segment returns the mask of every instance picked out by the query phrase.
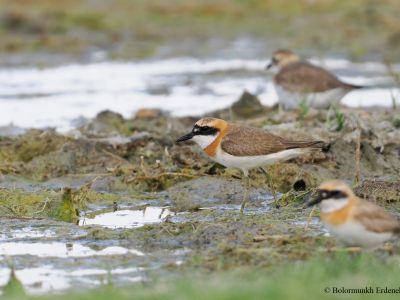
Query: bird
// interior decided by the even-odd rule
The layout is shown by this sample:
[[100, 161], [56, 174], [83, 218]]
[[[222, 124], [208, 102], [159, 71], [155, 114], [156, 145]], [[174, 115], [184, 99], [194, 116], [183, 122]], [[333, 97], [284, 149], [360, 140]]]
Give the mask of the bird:
[[327, 144], [322, 141], [293, 141], [273, 134], [263, 129], [230, 123], [221, 119], [208, 117], [204, 117], [197, 121], [191, 131], [176, 140], [177, 143], [189, 140], [196, 142], [211, 159], [224, 166], [240, 169], [243, 173], [245, 182], [245, 189], [240, 211], [243, 212], [248, 197], [249, 181], [248, 172], [252, 169], [292, 159], [307, 153], [324, 148]]
[[355, 195], [350, 187], [344, 182], [337, 180], [323, 182], [317, 189], [317, 196], [306, 205], [311, 206], [318, 205], [321, 211], [321, 219], [330, 233], [340, 241], [350, 246], [373, 249], [396, 237], [400, 237], [400, 222], [396, 217], [390, 214], [376, 204], [360, 198]]
[[344, 96], [352, 90], [364, 87], [343, 82], [336, 75], [325, 69], [302, 59], [292, 51], [282, 49], [274, 52], [271, 61], [266, 68], [268, 70], [275, 66], [278, 66], [278, 71], [273, 78], [274, 87], [278, 95], [279, 101], [282, 107], [287, 110], [298, 108], [304, 101], [309, 106], [318, 109], [330, 108], [333, 105], [337, 105]]

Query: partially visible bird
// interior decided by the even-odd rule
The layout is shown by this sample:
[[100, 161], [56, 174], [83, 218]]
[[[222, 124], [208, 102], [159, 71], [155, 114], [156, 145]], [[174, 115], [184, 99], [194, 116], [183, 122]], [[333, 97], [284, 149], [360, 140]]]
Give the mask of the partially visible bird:
[[279, 71], [274, 75], [273, 80], [275, 88], [279, 98], [280, 103], [284, 109], [293, 109], [299, 107], [303, 100], [309, 107], [317, 108], [328, 108], [332, 105], [338, 104], [345, 95], [352, 90], [362, 88], [362, 86], [355, 85], [343, 82], [339, 79], [334, 74], [323, 68], [315, 65], [305, 60], [300, 59], [300, 57], [290, 50], [279, 50], [274, 52], [270, 64], [265, 68], [269, 69], [276, 65]]
[[400, 223], [398, 219], [392, 215], [388, 213], [382, 208], [372, 203], [357, 197], [348, 185], [341, 181], [334, 180], [325, 182], [319, 186], [317, 197], [308, 203], [308, 206], [318, 205], [321, 211], [321, 219], [331, 234], [344, 243], [350, 246], [354, 246], [366, 248], [375, 248], [387, 241], [400, 236]]

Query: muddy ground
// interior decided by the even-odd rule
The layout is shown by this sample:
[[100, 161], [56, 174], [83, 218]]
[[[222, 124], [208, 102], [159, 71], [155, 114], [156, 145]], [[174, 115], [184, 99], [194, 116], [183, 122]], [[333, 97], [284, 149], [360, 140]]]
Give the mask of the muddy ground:
[[[302, 260], [315, 254], [334, 251], [337, 242], [326, 234], [318, 219], [318, 213], [309, 219], [310, 210], [304, 208], [304, 204], [318, 184], [326, 179], [339, 178], [353, 185], [358, 195], [376, 201], [394, 213], [399, 214], [400, 188], [399, 182], [400, 166], [400, 116], [397, 110], [342, 108], [330, 111], [316, 111], [306, 108], [291, 113], [261, 106], [253, 96], [245, 93], [242, 98], [229, 109], [216, 112], [209, 115], [264, 128], [291, 139], [321, 139], [330, 145], [325, 151], [266, 168], [274, 180], [269, 185], [263, 173], [252, 170], [250, 200], [243, 216], [238, 213], [243, 191], [240, 171], [213, 164], [194, 143], [176, 144], [175, 139], [190, 130], [197, 117], [174, 118], [158, 110], [140, 110], [133, 118], [126, 119], [110, 111], [101, 112], [86, 124], [66, 134], [61, 134], [52, 129], [40, 130], [34, 129], [15, 136], [2, 136], [0, 142], [0, 210], [3, 239], [10, 252], [10, 258], [1, 262], [2, 268], [9, 268], [11, 262], [17, 272], [28, 267], [42, 267], [50, 253], [26, 252], [14, 255], [11, 242], [28, 244], [46, 243], [50, 251], [60, 243], [72, 251], [70, 258], [54, 255], [52, 268], [70, 270], [98, 266], [107, 270], [112, 262], [113, 266], [137, 266], [132, 276], [144, 281], [152, 277], [148, 274], [175, 274], [184, 269], [223, 270], [244, 266], [271, 266], [283, 261]], [[37, 283], [24, 283], [33, 291], [45, 291], [46, 281], [44, 277], [39, 288]], [[80, 247], [99, 256], [96, 260], [81, 258]], [[114, 274], [114, 281], [121, 285], [128, 284], [127, 275]], [[90, 285], [96, 286], [107, 278], [103, 271]], [[69, 283], [79, 286], [79, 280], [68, 278]], [[99, 252], [111, 251], [111, 256], [100, 256]], [[112, 252], [108, 247], [119, 247], [116, 253]], [[111, 215], [111, 224], [103, 220]], [[144, 219], [136, 220], [140, 211]], [[131, 212], [133, 220], [125, 221]], [[7, 255], [4, 244], [1, 255]], [[272, 191], [276, 192], [277, 203], [274, 199]], [[147, 219], [146, 214], [157, 214]], [[59, 289], [69, 289], [67, 285]]]

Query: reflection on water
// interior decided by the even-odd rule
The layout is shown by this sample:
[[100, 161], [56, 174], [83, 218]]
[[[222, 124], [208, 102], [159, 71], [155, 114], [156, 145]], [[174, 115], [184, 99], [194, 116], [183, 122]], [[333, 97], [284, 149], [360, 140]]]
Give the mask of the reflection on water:
[[158, 207], [147, 207], [142, 210], [123, 210], [98, 214], [91, 218], [84, 217], [79, 220], [79, 225], [99, 225], [110, 228], [134, 228], [144, 226], [145, 224], [149, 224], [162, 222], [165, 218], [171, 214], [170, 210], [168, 208]]
[[54, 231], [50, 229], [46, 229], [42, 230], [35, 229], [30, 226], [22, 228], [18, 229], [17, 229], [11, 232], [0, 232], [0, 241], [5, 241], [23, 239], [29, 238], [33, 239], [38, 238], [46, 238], [53, 237], [56, 235]]
[[92, 256], [115, 255], [121, 255], [132, 254], [140, 256], [145, 254], [135, 249], [128, 249], [116, 246], [108, 247], [98, 251], [94, 250], [87, 246], [76, 243], [70, 243], [54, 242], [46, 243], [38, 242], [34, 243], [22, 242], [6, 242], [4, 243], [0, 243], [0, 255], [8, 256], [29, 255], [41, 257], [87, 257]]
[[[57, 290], [64, 290], [83, 283], [85, 287], [89, 287], [102, 284], [109, 274], [114, 275], [119, 275], [123, 274], [124, 278], [118, 278], [119, 281], [139, 281], [143, 279], [143, 274], [144, 268], [137, 267], [98, 268], [103, 264], [98, 257], [117, 256], [122, 256], [126, 261], [131, 254], [131, 260], [135, 261], [135, 257], [145, 257], [144, 253], [135, 249], [130, 249], [118, 246], [109, 246], [100, 250], [96, 250], [84, 245], [77, 243], [58, 242], [6, 242], [0, 243], [0, 261], [13, 261], [17, 277], [27, 289], [31, 293], [42, 293]], [[0, 268], [0, 285], [5, 285], [9, 279], [10, 269], [3, 264]], [[97, 257], [98, 267], [94, 268], [90, 262], [93, 257]], [[68, 264], [68, 258], [74, 258], [75, 262], [72, 266]], [[80, 263], [75, 259], [81, 259]], [[33, 268], [32, 265], [38, 265]]]
[[[169, 111], [174, 115], [200, 115], [218, 109], [225, 108], [237, 99], [244, 89], [259, 96], [260, 100], [267, 106], [276, 103], [277, 97], [271, 81], [271, 74], [264, 70], [266, 60], [244, 60], [240, 59], [222, 60], [201, 60], [193, 58], [177, 58], [166, 60], [155, 60], [139, 62], [108, 62], [80, 65], [73, 65], [44, 69], [21, 68], [20, 69], [0, 69], [0, 127], [12, 123], [17, 126], [28, 127], [37, 127], [54, 126], [61, 130], [67, 130], [74, 126], [72, 121], [80, 117], [93, 117], [101, 110], [109, 109], [129, 117], [138, 109], [146, 107], [163, 109]], [[343, 99], [343, 103], [350, 106], [391, 106], [393, 96], [399, 101], [400, 93], [383, 64], [370, 62], [355, 64], [343, 59], [326, 59], [325, 61], [313, 61], [330, 69], [346, 82], [362, 85], [376, 86], [376, 88], [353, 91]], [[400, 65], [393, 66], [396, 72], [400, 71]]]
[[147, 252], [135, 248], [141, 248], [141, 244], [131, 240], [109, 238], [93, 239], [91, 233], [99, 229], [83, 225], [97, 225], [112, 228], [136, 228], [146, 224], [163, 222], [171, 213], [167, 207], [147, 207], [142, 210], [130, 210], [126, 208], [120, 211], [108, 212], [101, 211], [95, 212], [93, 218], [81, 218], [80, 223], [81, 227], [72, 224], [46, 220], [24, 220], [0, 219], [0, 294], [2, 286], [6, 285], [10, 277], [10, 264], [14, 269], [17, 277], [29, 294], [44, 294], [72, 289], [87, 289], [107, 284], [111, 278], [113, 285], [120, 286], [148, 280], [147, 272], [175, 264], [178, 265], [183, 263], [190, 251], [186, 248], [180, 248], [172, 250], [159, 247]]
[[[83, 268], [72, 271], [68, 271], [55, 268], [51, 265], [44, 265], [44, 266], [32, 268], [27, 268], [15, 271], [18, 280], [22, 283], [29, 293], [34, 294], [42, 294], [47, 292], [64, 290], [77, 286], [73, 283], [77, 280], [87, 288], [94, 287], [98, 285], [107, 284], [107, 279], [109, 276], [118, 275], [123, 277], [125, 282], [137, 282], [145, 280], [143, 276], [139, 275], [145, 269], [141, 268], [121, 268], [106, 270], [93, 268], [87, 269]], [[6, 284], [10, 275], [10, 270], [7, 268], [0, 268], [0, 287]]]

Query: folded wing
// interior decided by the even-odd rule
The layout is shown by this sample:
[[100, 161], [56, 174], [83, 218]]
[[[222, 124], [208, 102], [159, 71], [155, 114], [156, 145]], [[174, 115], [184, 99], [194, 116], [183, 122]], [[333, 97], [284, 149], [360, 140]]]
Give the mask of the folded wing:
[[300, 62], [294, 63], [284, 68], [274, 77], [274, 81], [288, 91], [302, 93], [322, 92], [340, 87], [350, 89], [357, 87], [341, 82], [335, 75], [324, 69], [301, 60]]
[[276, 153], [285, 150], [299, 148], [323, 148], [326, 143], [319, 141], [292, 141], [284, 139], [260, 128], [246, 127], [231, 125], [223, 139], [221, 145], [222, 150], [232, 155], [239, 156], [249, 156], [266, 155]]
[[362, 223], [369, 230], [377, 233], [392, 232], [393, 234], [400, 235], [400, 224], [399, 220], [392, 215], [388, 213], [383, 209], [367, 201], [363, 201], [361, 206], [359, 205], [354, 213], [353, 217]]

